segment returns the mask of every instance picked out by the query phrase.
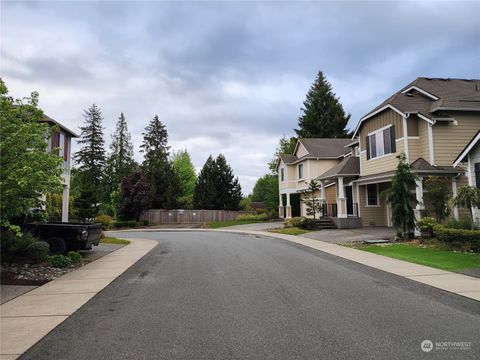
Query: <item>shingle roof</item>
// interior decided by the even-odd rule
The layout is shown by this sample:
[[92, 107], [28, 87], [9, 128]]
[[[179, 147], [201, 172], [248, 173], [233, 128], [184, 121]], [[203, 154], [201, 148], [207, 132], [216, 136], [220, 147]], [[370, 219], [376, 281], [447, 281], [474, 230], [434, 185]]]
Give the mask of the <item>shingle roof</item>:
[[456, 169], [452, 166], [434, 166], [429, 163], [421, 157], [420, 157], [411, 164], [415, 173], [430, 173], [433, 175], [436, 173], [451, 173], [455, 174], [463, 171]]
[[297, 156], [296, 156], [292, 154], [279, 154], [279, 156], [283, 161], [285, 164], [289, 164], [293, 163], [298, 160]]
[[349, 138], [305, 138], [299, 140], [304, 146], [309, 153], [308, 157], [329, 158], [337, 158], [341, 156], [345, 153], [345, 146], [353, 141]]
[[360, 175], [360, 159], [357, 157], [348, 157], [343, 160], [338, 164], [318, 177], [318, 179], [325, 179], [338, 176], [347, 175], [352, 175], [356, 176]]

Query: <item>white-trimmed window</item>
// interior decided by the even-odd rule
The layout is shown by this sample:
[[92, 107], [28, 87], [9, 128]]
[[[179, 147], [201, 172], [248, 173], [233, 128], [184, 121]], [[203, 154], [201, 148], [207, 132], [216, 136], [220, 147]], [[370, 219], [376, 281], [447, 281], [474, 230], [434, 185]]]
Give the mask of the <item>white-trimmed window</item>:
[[379, 206], [379, 195], [378, 184], [368, 184], [366, 187], [366, 206]]
[[303, 165], [304, 164], [299, 164], [298, 167], [298, 177], [299, 179], [303, 179], [304, 178]]
[[385, 155], [396, 152], [395, 139], [395, 125], [390, 125], [380, 129], [368, 134], [366, 138], [366, 142], [367, 160]]
[[281, 168], [280, 171], [280, 178], [282, 182], [285, 181], [285, 168]]

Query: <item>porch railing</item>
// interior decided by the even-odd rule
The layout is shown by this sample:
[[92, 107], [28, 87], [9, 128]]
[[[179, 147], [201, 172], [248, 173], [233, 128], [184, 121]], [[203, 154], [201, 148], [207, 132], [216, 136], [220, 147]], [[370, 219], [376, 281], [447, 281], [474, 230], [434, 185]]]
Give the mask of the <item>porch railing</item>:
[[[321, 209], [321, 213], [323, 217], [337, 217], [338, 215], [338, 207], [336, 203], [329, 204], [327, 203], [323, 203]], [[352, 203], [352, 208], [347, 210], [348, 214], [346, 215], [351, 216], [358, 217], [358, 203]]]

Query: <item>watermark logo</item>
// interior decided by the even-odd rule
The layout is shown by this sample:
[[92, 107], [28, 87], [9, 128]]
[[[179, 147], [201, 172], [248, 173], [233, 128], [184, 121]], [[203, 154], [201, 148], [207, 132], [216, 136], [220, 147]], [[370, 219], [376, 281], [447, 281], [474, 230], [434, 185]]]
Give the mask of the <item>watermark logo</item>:
[[423, 340], [421, 343], [421, 347], [422, 351], [427, 352], [427, 353], [433, 350], [433, 342], [430, 340]]

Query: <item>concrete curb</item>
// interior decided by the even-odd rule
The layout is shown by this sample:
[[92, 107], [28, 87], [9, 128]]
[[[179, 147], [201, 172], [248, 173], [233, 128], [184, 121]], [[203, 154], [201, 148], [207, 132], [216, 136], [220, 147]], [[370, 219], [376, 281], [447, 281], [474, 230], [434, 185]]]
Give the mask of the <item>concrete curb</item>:
[[1, 325], [0, 359], [16, 359], [61, 323], [145, 255], [159, 243], [155, 241], [143, 239], [128, 239], [131, 243], [99, 259], [42, 286], [0, 305]]
[[[329, 243], [300, 236], [295, 236], [262, 231], [244, 230], [238, 230], [223, 228], [218, 229], [161, 229], [151, 230], [145, 229], [144, 232], [159, 231], [169, 232], [174, 231], [206, 231], [248, 234], [280, 239], [289, 241], [318, 250], [352, 261], [406, 278], [421, 283], [447, 291], [478, 301], [480, 301], [480, 279], [465, 275], [416, 264], [343, 246]], [[125, 230], [126, 233], [132, 230]]]

